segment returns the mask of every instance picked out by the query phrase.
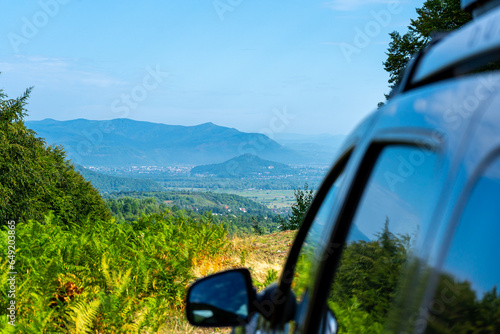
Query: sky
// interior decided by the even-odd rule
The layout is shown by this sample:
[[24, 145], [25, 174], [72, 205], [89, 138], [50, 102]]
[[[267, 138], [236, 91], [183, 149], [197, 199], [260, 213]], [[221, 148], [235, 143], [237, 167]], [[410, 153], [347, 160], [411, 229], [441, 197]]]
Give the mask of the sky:
[[27, 87], [34, 86], [29, 102], [27, 120], [41, 120], [47, 118], [66, 120], [81, 118], [100, 120], [123, 118], [177, 125], [196, 125], [209, 122], [247, 132], [317, 134], [347, 134], [384, 99], [384, 93], [388, 93], [388, 75], [382, 66], [390, 39], [388, 34], [393, 31], [406, 32], [410, 19], [416, 17], [415, 8], [422, 6], [423, 1], [353, 0], [293, 0], [283, 1], [261, 0], [157, 0], [131, 1], [61, 0], [15, 1], [0, 1], [0, 86], [11, 98], [19, 96]]

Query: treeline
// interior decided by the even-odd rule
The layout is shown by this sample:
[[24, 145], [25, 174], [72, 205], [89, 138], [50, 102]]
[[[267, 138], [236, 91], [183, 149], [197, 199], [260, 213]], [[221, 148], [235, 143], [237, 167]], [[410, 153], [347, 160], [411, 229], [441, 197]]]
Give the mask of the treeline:
[[129, 191], [161, 191], [165, 189], [156, 182], [152, 180], [113, 176], [100, 173], [87, 169], [80, 165], [76, 165], [75, 170], [81, 173], [86, 180], [91, 182], [94, 187], [98, 189], [101, 194]]
[[307, 182], [315, 188], [319, 185], [324, 175], [314, 177], [267, 178], [227, 178], [205, 177], [182, 177], [160, 178], [154, 179], [167, 189], [174, 188], [185, 188], [203, 189], [211, 191], [222, 190], [244, 190], [248, 189], [271, 190], [293, 190]]
[[229, 189], [234, 190], [259, 189], [266, 190], [293, 190], [307, 182], [314, 188], [317, 188], [325, 175], [326, 171], [322, 169], [315, 171], [308, 169], [307, 173], [303, 173], [292, 177], [260, 177], [237, 178], [224, 178], [208, 176], [203, 177], [193, 176], [175, 176], [170, 174], [159, 172], [154, 172], [143, 174], [116, 172], [112, 175], [114, 176], [146, 180], [152, 180], [156, 182], [166, 189], [203, 189], [208, 191], [223, 190]]
[[[120, 198], [116, 193], [114, 198], [107, 198], [106, 203], [113, 216], [119, 221], [133, 222], [151, 214], [169, 211], [176, 213], [180, 211], [184, 215], [196, 220], [200, 220], [202, 216], [211, 215], [215, 221], [225, 227], [230, 235], [240, 235], [272, 233], [278, 230], [278, 217], [264, 206], [240, 196], [229, 194], [219, 194], [191, 192], [173, 192], [147, 193], [124, 193]], [[247, 205], [249, 211], [244, 213], [238, 208], [245, 208], [239, 205]], [[232, 209], [225, 209], [232, 207], [236, 208], [234, 214]], [[228, 203], [228, 205], [220, 203]]]

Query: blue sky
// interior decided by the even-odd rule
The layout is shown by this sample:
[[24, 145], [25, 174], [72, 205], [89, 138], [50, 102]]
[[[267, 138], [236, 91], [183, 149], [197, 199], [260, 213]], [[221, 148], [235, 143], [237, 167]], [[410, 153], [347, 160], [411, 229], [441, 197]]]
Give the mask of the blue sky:
[[422, 6], [423, 1], [347, 0], [314, 1], [296, 0], [283, 1], [245, 0], [122, 1], [43, 0], [39, 1], [2, 1], [0, 19], [0, 85], [11, 97], [18, 96], [28, 86], [35, 86], [28, 108], [30, 121], [50, 118], [65, 120], [78, 118], [109, 119], [121, 117], [169, 124], [192, 125], [210, 122], [248, 132], [320, 134], [346, 134], [383, 99], [383, 94], [388, 92], [387, 83], [388, 76], [382, 67], [389, 40], [388, 33], [394, 30], [405, 32], [410, 19], [416, 17], [415, 8]]

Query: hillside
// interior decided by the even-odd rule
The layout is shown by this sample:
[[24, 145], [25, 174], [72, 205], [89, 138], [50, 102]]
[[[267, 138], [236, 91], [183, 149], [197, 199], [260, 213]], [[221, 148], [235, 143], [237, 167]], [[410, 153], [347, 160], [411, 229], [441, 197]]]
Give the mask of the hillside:
[[180, 126], [146, 122], [127, 119], [115, 119], [107, 121], [97, 121], [82, 119], [66, 121], [59, 121], [51, 119], [47, 119], [40, 121], [29, 121], [25, 123], [27, 127], [34, 130], [39, 136], [44, 137], [49, 144], [62, 145], [72, 162], [85, 166], [170, 166], [176, 164], [200, 165], [220, 162], [245, 153], [256, 153], [260, 156], [282, 162], [297, 162], [301, 159], [295, 152], [282, 146], [263, 134], [241, 132], [233, 128], [222, 127], [211, 123], [207, 123], [195, 126]]
[[201, 213], [210, 211], [215, 214], [229, 214], [239, 216], [243, 215], [254, 216], [274, 216], [274, 213], [264, 205], [242, 196], [233, 194], [206, 192], [176, 191], [164, 191], [162, 192], [124, 192], [116, 193], [106, 196], [110, 199], [118, 199], [124, 197], [128, 197], [140, 199], [155, 198], [160, 202], [172, 207], [175, 205], [180, 209], [190, 210]]
[[75, 165], [75, 170], [77, 171], [88, 181], [102, 194], [117, 192], [136, 191], [161, 191], [165, 189], [155, 181], [147, 179], [137, 179], [124, 177], [112, 176], [96, 172], [88, 169], [80, 165]]
[[222, 163], [216, 164], [205, 165], [194, 167], [191, 171], [191, 175], [203, 175], [220, 177], [225, 178], [258, 177], [269, 177], [276, 176], [283, 177], [287, 175], [292, 175], [296, 174], [296, 171], [287, 165], [277, 162], [262, 159], [255, 155], [249, 154], [245, 154], [226, 161]]

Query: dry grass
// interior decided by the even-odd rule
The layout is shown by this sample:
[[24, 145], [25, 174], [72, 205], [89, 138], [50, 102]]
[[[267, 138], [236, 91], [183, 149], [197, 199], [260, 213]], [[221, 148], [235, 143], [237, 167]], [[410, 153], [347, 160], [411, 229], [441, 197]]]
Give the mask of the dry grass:
[[[217, 272], [234, 268], [248, 267], [251, 270], [253, 280], [261, 284], [265, 282], [270, 268], [280, 273], [296, 234], [296, 231], [285, 231], [267, 235], [231, 238], [228, 248], [224, 255], [216, 258], [198, 258], [193, 260], [194, 267], [193, 274], [197, 279]], [[180, 314], [176, 317], [172, 317], [158, 333], [164, 334], [168, 333], [177, 334], [183, 333], [198, 334], [216, 334], [231, 333], [231, 328], [197, 328], [190, 325], [185, 319], [184, 314]]]
[[285, 231], [272, 234], [259, 236], [241, 237], [234, 237], [230, 239], [230, 245], [224, 255], [214, 259], [194, 259], [194, 263], [193, 275], [198, 278], [206, 276], [217, 272], [234, 268], [246, 267], [250, 269], [253, 278], [258, 282], [263, 283], [267, 276], [268, 270], [272, 269], [280, 273], [283, 265], [288, 254], [289, 249], [293, 242], [296, 231]]
[[232, 261], [239, 264], [239, 266], [249, 268], [254, 279], [262, 284], [267, 276], [268, 270], [272, 269], [280, 273], [286, 259], [290, 247], [295, 236], [295, 231], [286, 231], [282, 232], [260, 236], [253, 236], [245, 238], [234, 238], [231, 240], [233, 253], [231, 257]]

